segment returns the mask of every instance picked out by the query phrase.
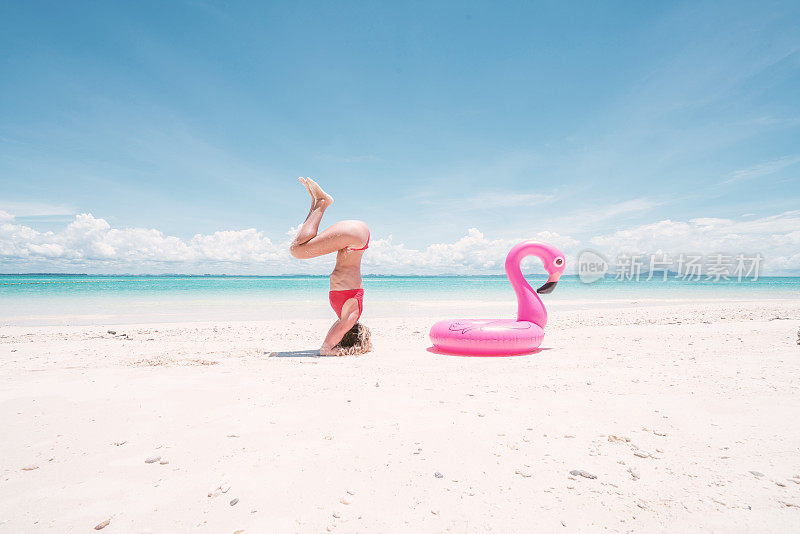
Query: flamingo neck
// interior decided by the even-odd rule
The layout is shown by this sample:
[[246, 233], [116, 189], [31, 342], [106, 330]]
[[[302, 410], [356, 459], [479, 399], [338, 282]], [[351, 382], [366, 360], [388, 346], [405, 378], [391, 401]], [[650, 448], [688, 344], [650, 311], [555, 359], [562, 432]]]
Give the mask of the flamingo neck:
[[541, 256], [538, 244], [526, 243], [513, 248], [506, 260], [506, 274], [517, 296], [518, 309], [517, 320], [533, 322], [544, 329], [547, 322], [547, 315], [546, 308], [536, 292], [525, 279], [521, 270], [521, 262], [526, 256], [531, 255]]

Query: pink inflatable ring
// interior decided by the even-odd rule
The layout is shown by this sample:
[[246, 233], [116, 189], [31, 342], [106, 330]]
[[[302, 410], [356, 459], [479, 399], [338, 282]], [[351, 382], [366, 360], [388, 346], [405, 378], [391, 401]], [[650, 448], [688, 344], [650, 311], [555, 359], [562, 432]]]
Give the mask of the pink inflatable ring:
[[[531, 240], [520, 243], [512, 248], [506, 259], [505, 268], [507, 276], [516, 293], [518, 304], [517, 320], [505, 319], [492, 320], [488, 319], [445, 320], [438, 322], [431, 328], [430, 337], [435, 348], [444, 352], [468, 355], [497, 356], [530, 353], [541, 345], [547, 320], [547, 312], [537, 293], [544, 294], [552, 292], [565, 268], [565, 260], [563, 254], [553, 246], [540, 242]], [[520, 265], [523, 258], [530, 255], [538, 256], [543, 262], [545, 269], [549, 275], [547, 282], [534, 292], [522, 274]]]

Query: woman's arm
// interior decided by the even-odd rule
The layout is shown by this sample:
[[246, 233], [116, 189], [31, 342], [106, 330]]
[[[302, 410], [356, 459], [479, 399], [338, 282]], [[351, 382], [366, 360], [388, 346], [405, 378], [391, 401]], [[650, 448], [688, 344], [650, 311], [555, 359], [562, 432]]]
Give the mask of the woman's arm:
[[342, 308], [341, 317], [331, 327], [319, 351], [320, 355], [340, 355], [340, 351], [333, 349], [341, 340], [344, 335], [355, 325], [359, 317], [358, 301], [354, 297], [346, 301]]

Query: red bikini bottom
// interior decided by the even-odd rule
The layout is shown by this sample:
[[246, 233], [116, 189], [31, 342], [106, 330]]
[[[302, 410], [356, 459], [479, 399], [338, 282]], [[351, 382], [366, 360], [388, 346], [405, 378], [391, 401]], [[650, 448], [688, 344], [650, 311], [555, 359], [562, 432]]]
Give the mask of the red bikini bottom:
[[330, 305], [340, 319], [343, 306], [347, 300], [354, 298], [357, 300], [359, 311], [359, 319], [363, 311], [363, 301], [364, 289], [350, 289], [346, 290], [329, 291], [329, 297]]

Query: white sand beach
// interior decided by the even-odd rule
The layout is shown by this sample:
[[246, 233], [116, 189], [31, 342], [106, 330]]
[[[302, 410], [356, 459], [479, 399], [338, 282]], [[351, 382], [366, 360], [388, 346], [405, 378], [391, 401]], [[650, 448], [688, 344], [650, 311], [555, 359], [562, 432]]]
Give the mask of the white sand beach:
[[0, 451], [0, 532], [84, 532], [108, 522], [103, 532], [399, 532], [664, 531], [787, 532], [800, 523], [800, 347], [797, 343], [800, 299], [614, 307], [553, 312], [541, 353], [521, 357], [480, 359], [429, 353], [428, 328], [437, 317], [364, 319], [374, 331], [375, 351], [362, 357], [311, 357], [328, 321], [255, 321], [63, 326], [5, 326], [0, 335]]

